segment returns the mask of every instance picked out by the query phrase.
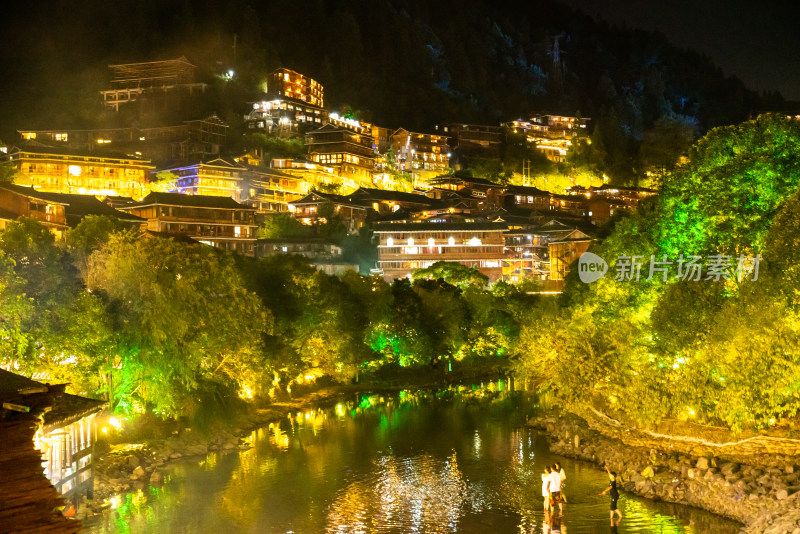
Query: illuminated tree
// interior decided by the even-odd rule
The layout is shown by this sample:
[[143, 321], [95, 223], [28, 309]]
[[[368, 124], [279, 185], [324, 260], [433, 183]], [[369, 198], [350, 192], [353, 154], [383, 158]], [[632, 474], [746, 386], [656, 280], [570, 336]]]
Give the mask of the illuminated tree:
[[68, 232], [67, 241], [68, 249], [81, 272], [85, 272], [89, 256], [107, 242], [111, 234], [124, 231], [126, 226], [118, 219], [106, 216], [88, 215], [73, 229]]
[[19, 175], [19, 171], [14, 163], [10, 161], [4, 161], [0, 163], [0, 185], [5, 184], [13, 184], [15, 180]]
[[800, 160], [797, 156], [797, 147], [800, 142], [800, 123], [780, 115], [763, 115], [756, 120], [713, 130], [696, 144], [690, 155], [689, 162], [665, 178], [660, 197], [660, 230], [656, 240], [662, 252], [670, 255], [723, 253], [735, 256], [757, 250], [763, 246], [767, 230], [783, 200], [796, 191], [800, 182]]
[[482, 273], [475, 267], [468, 267], [456, 262], [439, 261], [426, 268], [418, 269], [413, 273], [412, 278], [414, 280], [432, 279], [433, 280], [441, 279], [449, 284], [455, 285], [461, 287], [466, 287], [470, 285], [474, 285], [481, 288], [486, 286], [489, 280], [487, 276]]
[[288, 239], [300, 237], [310, 237], [313, 233], [313, 229], [309, 226], [303, 224], [289, 214], [280, 213], [267, 217], [262, 225], [257, 232], [258, 239]]
[[170, 416], [191, 413], [197, 408], [196, 393], [211, 381], [239, 386], [250, 377], [244, 371], [258, 371], [253, 365], [262, 335], [271, 328], [271, 316], [262, 307], [254, 294], [245, 289], [231, 257], [206, 246], [189, 245], [158, 238], [133, 240], [124, 234], [114, 234], [102, 248], [90, 257], [86, 284], [91, 290], [102, 292], [114, 316], [117, 335], [117, 352], [114, 363], [115, 400], [121, 409], [136, 410], [151, 408], [157, 413]]

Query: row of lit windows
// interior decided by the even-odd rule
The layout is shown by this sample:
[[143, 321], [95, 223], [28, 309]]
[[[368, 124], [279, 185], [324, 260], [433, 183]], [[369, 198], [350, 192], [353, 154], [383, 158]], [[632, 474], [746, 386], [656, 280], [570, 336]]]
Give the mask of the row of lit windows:
[[502, 235], [504, 230], [500, 230], [493, 232], [479, 232], [467, 230], [461, 231], [455, 231], [447, 232], [437, 232], [433, 231], [423, 232], [402, 232], [394, 233], [386, 239], [399, 242], [410, 240], [418, 243], [432, 239], [459, 239], [465, 242], [473, 238], [482, 239], [490, 238], [494, 237], [502, 242]]
[[547, 196], [526, 196], [516, 195], [515, 199], [517, 203], [549, 203], [551, 197]]
[[[105, 167], [101, 168], [91, 166], [87, 168], [79, 165], [67, 165], [68, 174], [75, 176], [79, 176], [85, 173], [98, 176], [104, 173], [112, 175], [116, 174], [117, 170], [123, 171], [128, 176], [143, 176], [145, 172], [141, 169], [126, 169]], [[26, 171], [27, 174], [61, 174], [64, 170], [63, 164], [27, 164]]]
[[[379, 265], [384, 271], [397, 270], [413, 270], [430, 267], [436, 260], [428, 261], [379, 261]], [[461, 259], [457, 262], [470, 266], [476, 266], [479, 268], [501, 268], [501, 260], [477, 260]]]
[[206, 225], [197, 225], [177, 223], [167, 223], [163, 225], [164, 232], [172, 232], [187, 233], [191, 235], [206, 236], [229, 237], [250, 237], [250, 228], [246, 227], [236, 226], [232, 227], [228, 226]]
[[[426, 244], [431, 247], [436, 246], [438, 242], [432, 237], [430, 237], [426, 240], [418, 238], [416, 241], [413, 237], [409, 237], [404, 243], [400, 240], [398, 240], [398, 244], [405, 244], [412, 248], [415, 244], [420, 245]], [[457, 244], [461, 245], [467, 244], [465, 245], [475, 246], [483, 244], [479, 237], [472, 237], [469, 239], [459, 240]], [[454, 236], [449, 236], [446, 243], [439, 243], [439, 245], [455, 246], [457, 242]], [[386, 243], [386, 247], [392, 247], [395, 245], [395, 241], [392, 237], [388, 237]]]
[[114, 190], [135, 188], [142, 187], [140, 184], [126, 184], [122, 182], [110, 181], [105, 182], [87, 179], [72, 179], [65, 182], [71, 187], [79, 187], [102, 188]]
[[341, 163], [343, 159], [342, 154], [319, 154], [314, 156], [314, 161], [319, 163], [328, 164], [334, 164]]
[[381, 256], [396, 254], [418, 255], [427, 254], [440, 254], [451, 255], [455, 254], [462, 255], [466, 253], [475, 254], [484, 254], [489, 253], [498, 255], [503, 253], [503, 249], [502, 245], [488, 246], [475, 246], [468, 244], [462, 244], [450, 246], [444, 245], [390, 247], [391, 248], [384, 247], [380, 248], [379, 252]]
[[43, 162], [52, 161], [77, 162], [86, 163], [103, 163], [124, 166], [138, 166], [136, 160], [129, 160], [114, 158], [100, 158], [94, 157], [68, 156], [52, 154], [43, 155], [26, 153], [22, 155], [14, 155], [11, 159], [29, 161], [39, 161]]
[[252, 221], [252, 212], [243, 210], [224, 210], [211, 208], [197, 207], [169, 206], [159, 206], [155, 207], [137, 208], [129, 210], [135, 215], [146, 218], [175, 217], [181, 219], [204, 220], [214, 224], [220, 224], [238, 222], [246, 223]]

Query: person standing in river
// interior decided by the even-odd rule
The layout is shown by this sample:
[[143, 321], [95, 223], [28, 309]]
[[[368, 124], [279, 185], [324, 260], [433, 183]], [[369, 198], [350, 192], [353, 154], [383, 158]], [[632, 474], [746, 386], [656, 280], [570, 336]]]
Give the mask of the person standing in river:
[[563, 514], [563, 508], [561, 496], [561, 477], [555, 465], [553, 465], [550, 470], [550, 474], [548, 476], [548, 487], [551, 499], [553, 511], [555, 511], [555, 506], [557, 503], [559, 510], [559, 514]]
[[611, 497], [610, 516], [611, 525], [612, 527], [616, 526], [614, 522], [614, 513], [618, 515], [617, 525], [622, 518], [622, 515], [618, 508], [619, 493], [617, 487], [617, 476], [616, 472], [611, 472], [607, 465], [605, 467], [610, 479], [609, 486], [599, 495], [604, 495], [610, 492]]
[[558, 472], [561, 478], [561, 497], [562, 503], [566, 503], [567, 501], [564, 491], [566, 476], [565, 472], [563, 468], [558, 461], [553, 465]]
[[544, 510], [548, 512], [551, 506], [550, 500], [550, 496], [548, 484], [549, 480], [549, 475], [550, 471], [548, 467], [545, 467], [541, 475], [542, 483], [542, 493]]

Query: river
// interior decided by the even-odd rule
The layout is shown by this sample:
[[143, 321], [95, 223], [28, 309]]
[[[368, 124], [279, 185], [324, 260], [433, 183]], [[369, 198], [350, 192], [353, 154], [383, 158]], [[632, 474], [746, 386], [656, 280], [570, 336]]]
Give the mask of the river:
[[[156, 533], [452, 533], [676, 533], [733, 534], [739, 531], [737, 524], [701, 510], [645, 500], [622, 491], [620, 506], [624, 518], [616, 528], [609, 525], [609, 497], [597, 495], [608, 484], [606, 474], [592, 465], [551, 455], [543, 435], [523, 426], [525, 416], [535, 410], [522, 393], [497, 392], [497, 386], [438, 391], [359, 394], [334, 406], [296, 413], [249, 436], [252, 449], [225, 454], [211, 453], [204, 460], [174, 464], [165, 473], [164, 484], [114, 496], [111, 508], [87, 524], [87, 533]], [[564, 492], [568, 498], [559, 530], [557, 519], [545, 521], [541, 493], [541, 468], [561, 460], [567, 475]]]

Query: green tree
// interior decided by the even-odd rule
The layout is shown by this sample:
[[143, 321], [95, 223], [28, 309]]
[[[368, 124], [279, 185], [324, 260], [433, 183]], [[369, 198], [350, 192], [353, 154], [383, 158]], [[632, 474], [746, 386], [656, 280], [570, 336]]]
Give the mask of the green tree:
[[660, 181], [665, 174], [673, 170], [679, 162], [681, 157], [687, 154], [696, 136], [697, 125], [691, 118], [680, 116], [662, 116], [655, 123], [652, 129], [645, 132], [643, 141], [640, 148], [640, 168], [645, 172], [653, 175], [656, 181]]
[[85, 272], [89, 256], [104, 245], [113, 233], [125, 231], [125, 225], [118, 219], [106, 216], [88, 215], [73, 229], [69, 230], [66, 239], [69, 251], [81, 272]]
[[168, 192], [173, 190], [176, 188], [178, 176], [170, 171], [163, 170], [156, 173], [156, 178], [147, 185], [150, 192]]
[[768, 231], [763, 253], [765, 264], [762, 269], [768, 283], [785, 296], [792, 307], [797, 309], [800, 304], [800, 236], [797, 231], [800, 226], [800, 189], [782, 203], [780, 210], [776, 215]]
[[279, 213], [266, 218], [264, 222], [257, 232], [258, 239], [286, 239], [308, 237], [313, 236], [313, 228], [300, 222], [289, 214]]
[[489, 278], [478, 270], [475, 266], [469, 267], [456, 262], [452, 262], [440, 261], [433, 264], [429, 267], [415, 270], [412, 276], [412, 280], [432, 279], [434, 280], [441, 279], [450, 284], [460, 287], [465, 287], [473, 285], [483, 288], [488, 284]]
[[113, 234], [107, 244], [90, 256], [87, 279], [89, 289], [102, 292], [114, 317], [117, 336], [117, 354], [114, 363], [114, 399], [118, 409], [138, 411], [150, 409], [165, 416], [191, 414], [199, 408], [197, 398], [203, 388], [214, 388], [216, 384], [229, 384], [234, 389], [252, 386], [263, 378], [258, 363], [260, 338], [271, 329], [271, 316], [261, 305], [256, 296], [245, 288], [230, 256], [204, 246], [189, 245], [158, 238], [133, 240], [123, 234]]
[[5, 184], [13, 184], [14, 182], [20, 175], [19, 171], [15, 164], [11, 161], [8, 160], [0, 162], [0, 185]]

